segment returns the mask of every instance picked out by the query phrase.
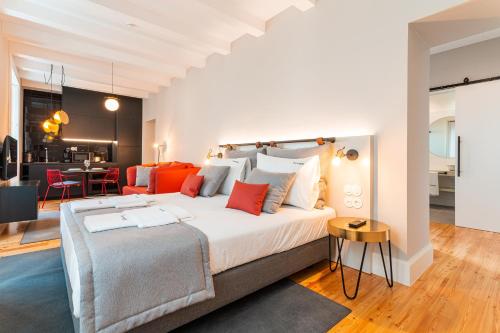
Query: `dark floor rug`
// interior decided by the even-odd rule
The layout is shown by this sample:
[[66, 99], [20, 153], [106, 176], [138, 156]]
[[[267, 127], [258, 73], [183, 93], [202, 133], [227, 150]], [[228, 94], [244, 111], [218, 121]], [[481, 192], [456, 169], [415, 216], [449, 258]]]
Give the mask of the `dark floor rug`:
[[26, 254], [0, 258], [0, 333], [58, 332], [62, 333], [73, 332], [73, 327], [66, 289], [63, 269], [59, 249], [55, 249]]
[[235, 332], [254, 333], [275, 332], [298, 333], [308, 332], [313, 333], [326, 332], [350, 313], [351, 310], [288, 279], [284, 279], [276, 283], [227, 306], [213, 312], [174, 331], [176, 333], [192, 333], [205, 332], [224, 333]]
[[[185, 332], [236, 332], [240, 333], [279, 332], [293, 333], [297, 332], [325, 332], [350, 313], [349, 309], [289, 280], [285, 279], [175, 330], [176, 333]], [[73, 328], [59, 249], [55, 249], [22, 255], [0, 258], [0, 333], [9, 332], [23, 333], [40, 332], [56, 332], [60, 333], [73, 332]]]
[[30, 222], [25, 231], [22, 239], [20, 244], [25, 244], [56, 239], [60, 239], [60, 217], [58, 211], [52, 211], [50, 212], [40, 212], [38, 220], [32, 221]]
[[432, 205], [430, 207], [430, 221], [435, 222], [454, 225], [455, 223], [455, 211], [454, 207], [448, 207]]

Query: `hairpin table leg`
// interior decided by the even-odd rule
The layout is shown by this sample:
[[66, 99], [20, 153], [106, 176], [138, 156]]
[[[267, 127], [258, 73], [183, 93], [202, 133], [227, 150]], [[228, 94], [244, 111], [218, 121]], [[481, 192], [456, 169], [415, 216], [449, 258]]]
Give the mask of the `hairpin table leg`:
[[[359, 271], [357, 280], [356, 287], [354, 294], [351, 296], [348, 295], [346, 290], [344, 276], [343, 270], [343, 266], [341, 256], [339, 256], [340, 267], [341, 271], [342, 283], [344, 293], [347, 298], [352, 300], [356, 298], [359, 288], [363, 265], [367, 247], [367, 243], [365, 241], [363, 252], [361, 263]], [[337, 237], [337, 247], [339, 251], [340, 254], [341, 251], [341, 246], [339, 241]]]
[[331, 247], [331, 235], [328, 236], [329, 246], [329, 267], [331, 272], [335, 272], [338, 266], [342, 248], [343, 247], [344, 239], [342, 239], [342, 240], [339, 253], [338, 254], [335, 266], [335, 268], [332, 268]]
[[379, 247], [382, 260], [384, 269], [385, 276], [388, 286], [392, 288], [393, 286], [393, 278], [392, 261], [391, 244], [389, 239], [388, 241], [389, 253], [389, 257], [390, 263], [389, 261], [390, 269], [390, 273], [391, 277], [390, 281], [389, 281], [385, 263], [384, 256], [381, 243], [379, 241]]

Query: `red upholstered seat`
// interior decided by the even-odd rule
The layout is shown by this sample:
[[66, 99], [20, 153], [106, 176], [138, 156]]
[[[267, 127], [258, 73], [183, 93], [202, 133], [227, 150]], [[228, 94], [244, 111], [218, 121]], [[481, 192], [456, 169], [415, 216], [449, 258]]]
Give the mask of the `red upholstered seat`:
[[[179, 192], [186, 177], [190, 174], [196, 174], [201, 168], [194, 167], [192, 163], [187, 163], [175, 161], [176, 162], [162, 162], [150, 173], [150, 186], [148, 192], [148, 187], [139, 187], [135, 186], [136, 174], [136, 166], [134, 166], [127, 168], [127, 185], [122, 188], [123, 195], [130, 194], [153, 194]], [[155, 165], [147, 164], [145, 166], [153, 166]]]
[[122, 193], [123, 195], [138, 194], [147, 194], [147, 187], [131, 186], [124, 186], [122, 189]]

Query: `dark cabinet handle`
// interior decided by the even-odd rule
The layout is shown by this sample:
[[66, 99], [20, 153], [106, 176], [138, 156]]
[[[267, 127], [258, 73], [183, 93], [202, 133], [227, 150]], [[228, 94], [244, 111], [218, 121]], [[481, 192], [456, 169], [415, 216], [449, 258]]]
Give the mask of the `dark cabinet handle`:
[[461, 175], [461, 138], [459, 135], [457, 138], [457, 177], [460, 177]]

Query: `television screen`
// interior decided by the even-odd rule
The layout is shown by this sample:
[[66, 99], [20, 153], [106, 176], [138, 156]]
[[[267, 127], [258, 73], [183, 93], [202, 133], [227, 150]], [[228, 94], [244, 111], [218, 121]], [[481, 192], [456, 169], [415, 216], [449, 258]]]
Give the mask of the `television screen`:
[[17, 176], [17, 140], [10, 136], [6, 136], [2, 146], [1, 167], [2, 165], [0, 179], [7, 180]]

